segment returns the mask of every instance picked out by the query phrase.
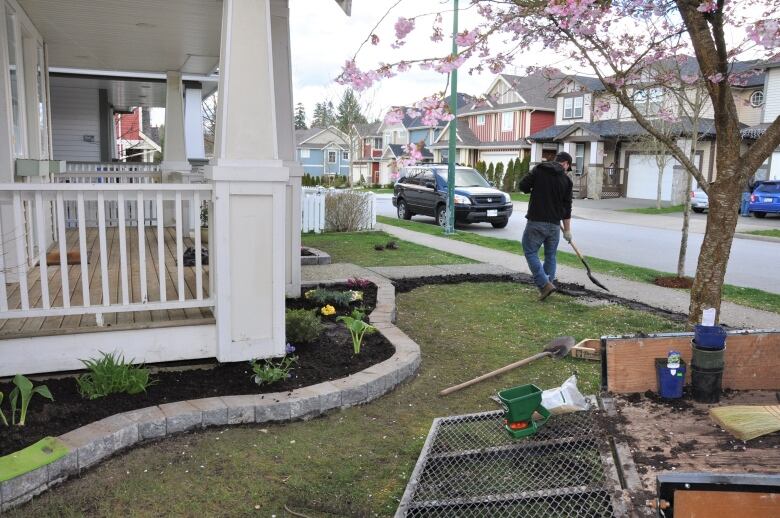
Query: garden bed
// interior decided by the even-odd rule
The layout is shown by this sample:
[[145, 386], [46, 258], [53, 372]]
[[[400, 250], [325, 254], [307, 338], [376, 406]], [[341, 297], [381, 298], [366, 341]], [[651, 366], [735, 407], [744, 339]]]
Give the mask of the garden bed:
[[[316, 342], [297, 346], [294, 353], [298, 358], [289, 379], [268, 385], [258, 386], [252, 379], [253, 373], [249, 363], [181, 362], [172, 368], [164, 365], [152, 366], [154, 383], [143, 393], [135, 395], [115, 394], [94, 400], [84, 399], [80, 394], [73, 376], [59, 376], [47, 379], [37, 376], [33, 378], [35, 385], [46, 384], [54, 397], [54, 403], [35, 395], [31, 403], [26, 425], [22, 428], [14, 426], [3, 428], [0, 437], [0, 456], [14, 452], [47, 436], [57, 436], [100, 419], [125, 411], [184, 400], [221, 396], [281, 392], [344, 377], [390, 358], [394, 352], [393, 346], [379, 333], [366, 335], [359, 355], [354, 355], [350, 335], [343, 325], [335, 320], [338, 315], [349, 312], [340, 308], [336, 314], [322, 319], [325, 329]], [[375, 308], [377, 289], [373, 284], [363, 289], [363, 307], [367, 312]], [[316, 305], [302, 297], [288, 300], [288, 309], [319, 309]], [[10, 382], [0, 383], [0, 391], [7, 396], [14, 387]], [[3, 401], [3, 409], [9, 419], [7, 403]], [[337, 289], [349, 289], [339, 285], [328, 288]]]

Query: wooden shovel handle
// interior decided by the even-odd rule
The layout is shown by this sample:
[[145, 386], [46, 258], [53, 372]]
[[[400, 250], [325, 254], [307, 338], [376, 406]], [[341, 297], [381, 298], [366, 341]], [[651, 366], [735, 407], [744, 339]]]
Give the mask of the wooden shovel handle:
[[482, 375], [476, 378], [442, 390], [439, 394], [441, 396], [445, 396], [452, 393], [485, 380], [496, 376], [516, 368], [553, 354], [549, 352], [542, 352], [537, 354]]

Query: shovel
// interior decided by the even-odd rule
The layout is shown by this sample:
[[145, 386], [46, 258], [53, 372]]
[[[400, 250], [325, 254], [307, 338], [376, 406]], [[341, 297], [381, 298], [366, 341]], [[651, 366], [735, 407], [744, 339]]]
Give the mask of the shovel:
[[[569, 243], [575, 252], [578, 257], [586, 268], [588, 278], [597, 286], [609, 292], [610, 290], [594, 277], [588, 264], [585, 260], [583, 256], [572, 240]], [[563, 227], [560, 228], [563, 230]]]
[[557, 337], [549, 343], [543, 350], [543, 351], [532, 356], [508, 365], [465, 382], [442, 390], [438, 395], [445, 396], [452, 393], [485, 380], [499, 375], [542, 358], [549, 356], [558, 359], [565, 357], [575, 345], [575, 340], [572, 336]]

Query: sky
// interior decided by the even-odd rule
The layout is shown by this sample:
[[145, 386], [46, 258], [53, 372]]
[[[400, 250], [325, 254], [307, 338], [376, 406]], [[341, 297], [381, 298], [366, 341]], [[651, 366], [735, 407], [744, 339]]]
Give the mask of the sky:
[[[334, 0], [290, 0], [291, 45], [294, 103], [303, 102], [310, 123], [315, 103], [330, 99], [336, 107], [344, 87], [334, 82], [345, 61], [352, 57], [380, 19], [397, 0], [352, 0], [352, 17], [347, 16]], [[452, 22], [451, 13], [452, 0], [402, 0], [373, 32], [380, 37], [380, 44], [375, 47], [367, 43], [356, 57], [360, 69], [374, 68], [381, 61], [394, 62], [404, 59], [445, 56], [449, 51]], [[445, 88], [447, 76], [431, 71], [413, 70], [382, 82], [378, 86], [360, 94], [360, 99], [371, 117], [381, 117], [390, 106], [407, 105]], [[445, 31], [445, 43], [435, 43], [430, 40], [434, 15], [419, 19], [405, 46], [398, 50], [391, 49], [390, 45], [395, 39], [393, 26], [400, 16], [442, 12]], [[481, 95], [496, 77], [491, 74], [471, 76], [462, 68], [458, 80], [459, 92]], [[461, 0], [459, 19], [460, 31], [473, 28], [480, 18], [467, 0]]]

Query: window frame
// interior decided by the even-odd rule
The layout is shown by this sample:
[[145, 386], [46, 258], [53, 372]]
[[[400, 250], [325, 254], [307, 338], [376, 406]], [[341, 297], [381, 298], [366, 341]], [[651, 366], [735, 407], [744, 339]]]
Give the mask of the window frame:
[[[23, 29], [16, 10], [7, 2], [2, 3], [3, 22], [6, 26], [6, 55], [9, 66], [11, 57], [9, 23], [13, 31], [14, 59], [14, 78], [12, 82], [10, 68], [3, 72], [8, 74], [7, 78], [9, 89], [9, 97], [11, 113], [11, 123], [12, 153], [15, 158], [28, 156], [28, 145], [26, 100], [25, 96], [26, 90], [24, 54], [24, 44], [22, 36]], [[13, 104], [13, 87], [16, 86], [16, 109]], [[12, 119], [16, 116], [16, 122]]]
[[[331, 150], [326, 150], [326, 159], [328, 164], [336, 164], [337, 162], [337, 154], [336, 150], [329, 149]], [[333, 157], [333, 160], [331, 160], [331, 153]]]
[[[563, 104], [563, 119], [576, 119], [575, 115], [574, 106], [574, 99], [577, 97], [565, 97]], [[579, 97], [581, 100], [582, 96]]]
[[484, 126], [486, 122], [486, 119], [485, 114], [478, 114], [476, 118], [476, 122], [478, 126]]
[[[578, 119], [583, 117], [584, 109], [584, 96], [580, 96], [578, 97], [573, 97], [573, 118]], [[577, 105], [579, 100], [579, 106]]]
[[[758, 108], [764, 105], [765, 99], [764, 92], [761, 90], [756, 90], [751, 94], [750, 99], [750, 105], [754, 108]], [[756, 96], [760, 96], [760, 100], [756, 103], [754, 99]]]
[[310, 150], [311, 149], [305, 148], [301, 148], [300, 151], [300, 157], [301, 159], [306, 158], [310, 158], [311, 155]]
[[[501, 132], [512, 132], [514, 124], [514, 119], [513, 112], [501, 112]], [[510, 126], [507, 128], [506, 126]], [[507, 123], [508, 120], [508, 124]]]
[[349, 151], [342, 151], [342, 160], [345, 161], [349, 161]]

